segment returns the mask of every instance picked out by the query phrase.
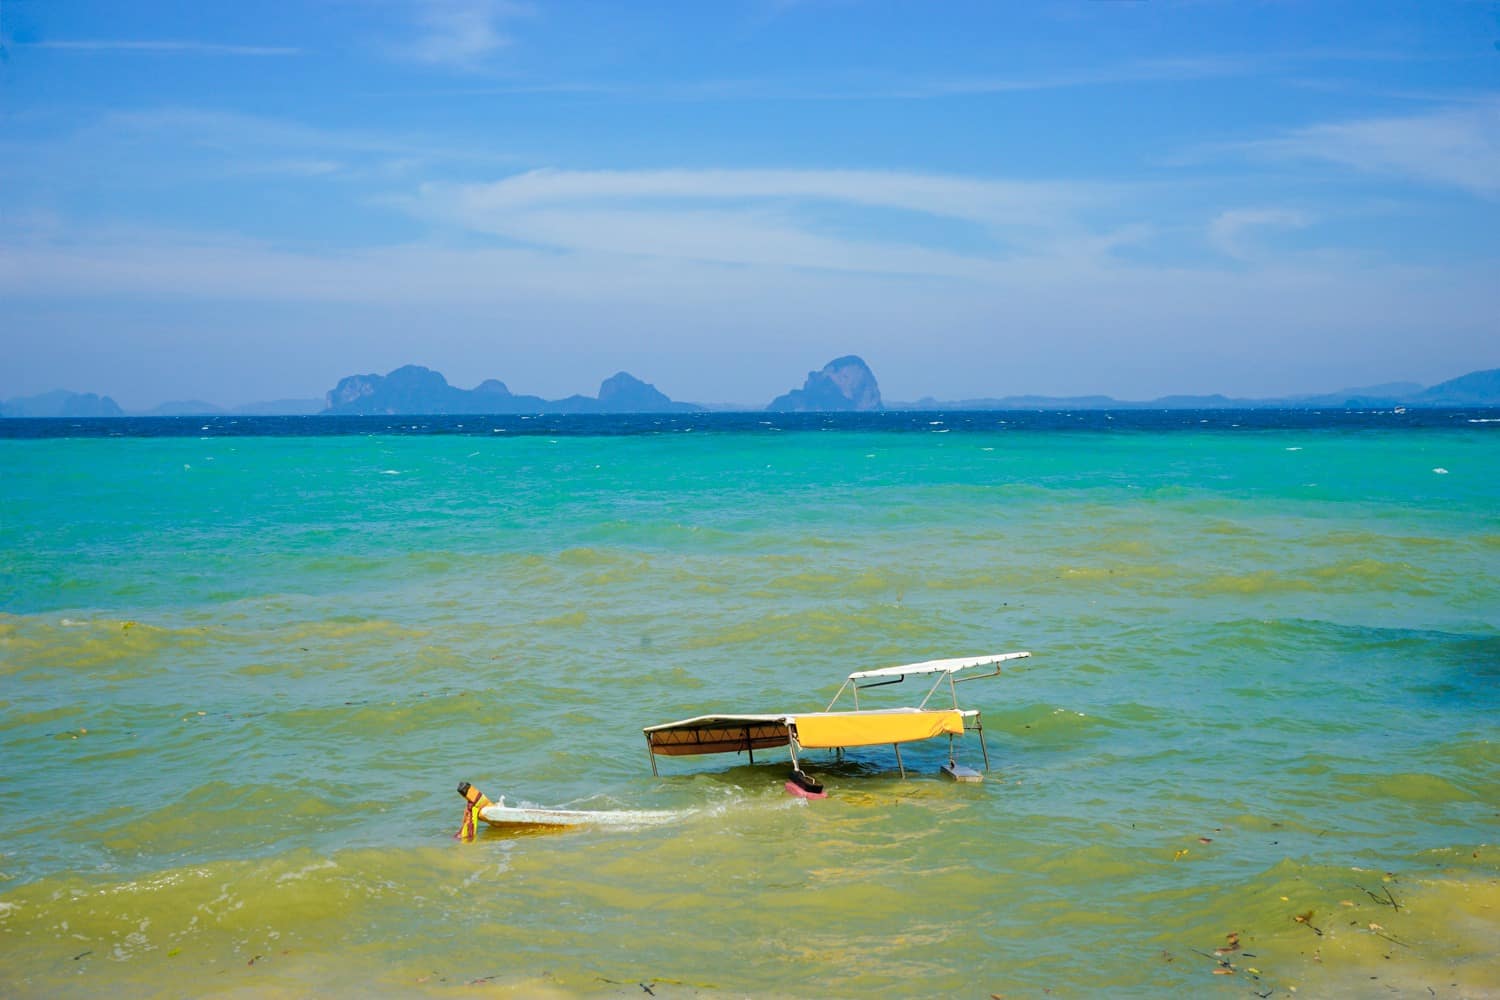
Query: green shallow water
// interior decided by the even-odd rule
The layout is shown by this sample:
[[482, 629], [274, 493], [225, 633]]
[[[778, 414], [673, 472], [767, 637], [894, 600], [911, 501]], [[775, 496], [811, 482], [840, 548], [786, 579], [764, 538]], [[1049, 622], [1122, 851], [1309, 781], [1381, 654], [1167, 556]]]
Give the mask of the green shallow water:
[[[1500, 436], [1483, 431], [682, 434], [617, 438], [378, 437], [0, 441], [0, 992], [10, 995], [436, 994], [734, 996], [1245, 995], [1500, 996], [1500, 571]], [[640, 727], [691, 714], [821, 708], [850, 669], [1024, 647], [1035, 658], [962, 692], [984, 715], [994, 770], [982, 786], [957, 786], [934, 777], [945, 748], [909, 748], [904, 783], [888, 750], [812, 762], [832, 796], [812, 804], [783, 795], [784, 757], [664, 760], [652, 778]], [[455, 843], [460, 778], [514, 801], [588, 808], [681, 810], [678, 823]]]

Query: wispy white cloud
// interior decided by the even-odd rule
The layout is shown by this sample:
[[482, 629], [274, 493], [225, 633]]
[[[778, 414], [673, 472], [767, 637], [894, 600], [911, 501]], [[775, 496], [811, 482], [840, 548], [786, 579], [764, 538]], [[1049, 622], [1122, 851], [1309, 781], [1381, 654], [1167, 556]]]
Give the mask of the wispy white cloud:
[[1419, 182], [1458, 189], [1489, 199], [1500, 199], [1500, 98], [1492, 94], [1488, 101], [1418, 115], [1370, 118], [1320, 124], [1293, 131], [1286, 136], [1240, 144], [1233, 148], [1273, 158], [1322, 160], [1368, 172], [1402, 177]]
[[1321, 64], [1407, 61], [1413, 58], [1410, 53], [1389, 50], [1314, 48], [1213, 53], [1185, 56], [1162, 56], [1042, 73], [964, 77], [933, 77], [893, 87], [888, 96], [929, 97], [1067, 89], [1140, 83], [1180, 83], [1232, 78], [1275, 77]]
[[[532, 171], [489, 184], [425, 184], [405, 206], [415, 214], [456, 229], [488, 233], [528, 245], [569, 251], [674, 258], [721, 263], [980, 278], [993, 260], [1068, 242], [1074, 252], [1086, 244], [1103, 253], [1122, 235], [1082, 231], [1076, 218], [1089, 207], [1105, 202], [1109, 186], [1001, 180], [870, 170], [663, 170], [629, 171]], [[907, 234], [903, 216], [929, 217], [976, 230], [966, 250], [958, 252], [929, 237]], [[826, 224], [824, 211], [860, 213], [861, 222], [853, 232]]]
[[408, 43], [393, 47], [395, 54], [412, 61], [467, 70], [479, 69], [496, 52], [510, 45], [513, 39], [501, 29], [502, 22], [528, 12], [528, 8], [503, 0], [423, 0], [418, 10], [416, 32]]
[[246, 56], [289, 56], [301, 54], [302, 49], [294, 47], [229, 44], [187, 40], [129, 40], [84, 39], [80, 40], [47, 40], [23, 43], [26, 47], [87, 52], [146, 52]]
[[792, 102], [901, 101], [935, 100], [1154, 83], [1175, 84], [1221, 79], [1279, 76], [1311, 64], [1405, 60], [1411, 55], [1397, 52], [1320, 49], [1247, 53], [1229, 53], [1128, 60], [1045, 71], [959, 75], [938, 73], [908, 74], [885, 72], [779, 74], [767, 77], [699, 77], [669, 81], [623, 80], [557, 80], [535, 79], [492, 86], [423, 91], [425, 96], [465, 96], [539, 93], [588, 94], [632, 100], [695, 102], [766, 100]]
[[771, 270], [820, 269], [869, 273], [983, 279], [993, 270], [987, 259], [889, 239], [869, 238], [856, 239], [816, 233], [792, 220], [773, 213], [741, 212], [611, 210], [556, 210], [522, 213], [495, 227], [497, 232], [530, 245], [563, 249], [572, 252], [752, 266]]
[[[599, 95], [631, 100], [670, 101], [683, 103], [752, 100], [791, 102], [901, 101], [926, 100], [1110, 86], [1139, 82], [1176, 82], [1251, 74], [1255, 63], [1244, 57], [1165, 59], [1033, 74], [955, 76], [938, 74], [910, 75], [884, 74], [800, 75], [782, 74], [772, 77], [700, 77], [669, 81], [621, 80], [531, 80], [481, 88], [444, 89], [440, 94], [459, 96], [541, 93]], [[457, 61], [438, 58], [431, 62]]]
[[1000, 76], [938, 77], [896, 83], [884, 91], [883, 96], [915, 98], [944, 97], [1038, 91], [1150, 82], [1178, 82], [1237, 76], [1251, 75], [1265, 68], [1265, 60], [1256, 57], [1228, 55], [1141, 60], [1114, 65], [1042, 74]]
[[1251, 241], [1256, 230], [1273, 229], [1300, 229], [1310, 224], [1310, 218], [1302, 212], [1279, 208], [1228, 209], [1218, 214], [1209, 224], [1209, 237], [1211, 244], [1226, 255], [1241, 260], [1251, 260], [1261, 255]]
[[458, 198], [465, 208], [496, 212], [554, 204], [630, 200], [666, 200], [677, 201], [795, 199], [839, 201], [992, 222], [1026, 222], [1049, 217], [1060, 206], [1076, 206], [1105, 194], [1106, 185], [978, 179], [947, 175], [875, 170], [719, 169], [670, 169], [627, 171], [575, 171], [539, 169], [487, 184], [431, 186], [426, 190]]
[[242, 163], [233, 169], [237, 173], [307, 178], [324, 177], [336, 175], [348, 169], [347, 164], [338, 160], [305, 158], [276, 158]]
[[454, 151], [413, 137], [402, 137], [354, 128], [328, 128], [306, 125], [296, 121], [238, 112], [176, 106], [107, 113], [79, 133], [84, 143], [96, 136], [122, 134], [221, 150], [230, 155], [250, 153], [277, 155], [292, 151], [325, 156], [333, 152], [413, 155], [430, 148], [437, 157]]
[[456, 142], [427, 134], [309, 125], [298, 121], [215, 109], [171, 106], [107, 112], [62, 134], [24, 142], [6, 139], [0, 128], [0, 177], [28, 173], [45, 177], [52, 188], [76, 176], [84, 184], [96, 183], [91, 171], [78, 175], [77, 164], [109, 162], [114, 180], [129, 178], [155, 186], [186, 178], [246, 176], [361, 179], [382, 182], [452, 165], [499, 167], [513, 162], [514, 157], [476, 143]]

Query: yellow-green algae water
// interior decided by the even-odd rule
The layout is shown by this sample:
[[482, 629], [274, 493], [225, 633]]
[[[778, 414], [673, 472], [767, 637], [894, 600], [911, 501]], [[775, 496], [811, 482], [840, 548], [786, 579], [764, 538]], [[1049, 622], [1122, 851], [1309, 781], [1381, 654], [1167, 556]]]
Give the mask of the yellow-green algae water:
[[[661, 434], [374, 434], [0, 438], [0, 995], [839, 996], [1500, 996], [1500, 434], [1491, 425], [1230, 427], [1018, 428], [999, 414], [955, 432], [926, 418], [903, 429], [717, 429], [713, 421]], [[785, 755], [663, 759], [653, 779], [640, 727], [705, 712], [819, 709], [850, 670], [1015, 648], [1035, 656], [961, 692], [983, 711], [994, 768], [983, 785], [955, 785], [937, 776], [946, 746], [907, 748], [904, 782], [888, 749], [808, 762], [831, 796], [813, 803], [784, 794]], [[461, 778], [510, 801], [579, 808], [679, 810], [677, 823], [455, 842]], [[959, 758], [982, 765], [971, 737]]]

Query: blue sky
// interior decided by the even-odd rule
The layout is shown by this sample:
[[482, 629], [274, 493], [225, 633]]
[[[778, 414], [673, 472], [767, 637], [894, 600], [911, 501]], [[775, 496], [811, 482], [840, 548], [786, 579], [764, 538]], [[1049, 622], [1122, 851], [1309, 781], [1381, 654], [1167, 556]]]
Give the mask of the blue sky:
[[1270, 396], [1410, 379], [1429, 384], [1500, 361], [1500, 5], [1487, 2], [863, 2], [851, 0], [595, 3], [487, 0], [310, 0], [249, 4], [0, 0], [0, 399], [63, 388], [109, 394], [129, 409], [193, 397], [221, 404], [321, 395], [343, 375], [425, 363], [464, 387], [497, 376], [517, 392], [564, 397], [625, 368], [679, 399], [761, 404], [834, 356], [858, 352], [872, 365], [887, 399], [1102, 393], [1135, 400], [1178, 391]]

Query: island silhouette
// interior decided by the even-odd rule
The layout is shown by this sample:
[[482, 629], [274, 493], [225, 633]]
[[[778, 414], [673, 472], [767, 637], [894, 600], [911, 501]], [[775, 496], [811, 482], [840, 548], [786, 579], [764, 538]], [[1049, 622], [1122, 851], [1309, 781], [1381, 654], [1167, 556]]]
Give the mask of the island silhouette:
[[143, 416], [288, 415], [441, 415], [678, 413], [759, 409], [772, 412], [833, 412], [989, 410], [1218, 409], [1330, 409], [1500, 407], [1500, 368], [1477, 371], [1427, 387], [1414, 382], [1400, 382], [1313, 395], [1264, 398], [1239, 398], [1220, 395], [1172, 395], [1145, 401], [1125, 401], [1102, 395], [1075, 397], [1016, 395], [950, 400], [923, 397], [914, 401], [884, 401], [874, 372], [859, 355], [844, 355], [807, 374], [801, 387], [791, 389], [759, 408], [675, 401], [650, 384], [623, 370], [602, 381], [596, 396], [574, 395], [555, 400], [512, 392], [505, 382], [491, 378], [468, 390], [451, 385], [441, 372], [412, 363], [383, 374], [355, 374], [343, 378], [321, 399], [284, 399], [226, 409], [200, 400], [168, 402], [146, 411], [126, 412], [110, 396], [61, 390], [0, 402], [0, 418], [81, 418]]

